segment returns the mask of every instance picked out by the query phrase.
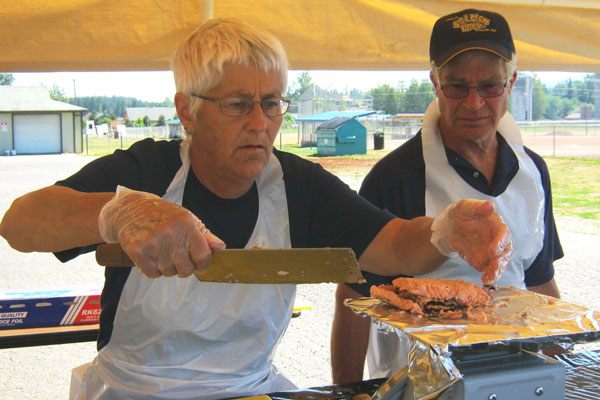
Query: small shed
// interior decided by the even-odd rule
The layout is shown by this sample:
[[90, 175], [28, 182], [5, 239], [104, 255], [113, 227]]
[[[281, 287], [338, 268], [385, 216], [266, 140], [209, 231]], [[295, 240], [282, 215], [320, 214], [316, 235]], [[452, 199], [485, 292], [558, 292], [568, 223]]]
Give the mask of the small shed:
[[319, 125], [316, 130], [317, 142], [317, 155], [324, 156], [346, 155], [355, 154], [366, 154], [366, 127], [354, 118], [344, 117], [338, 117], [325, 122]]
[[352, 110], [350, 111], [332, 111], [311, 115], [297, 117], [296, 121], [298, 124], [298, 132], [300, 139], [301, 147], [309, 147], [316, 146], [316, 128], [321, 124], [334, 118], [338, 118], [342, 117], [349, 118], [361, 118], [376, 114], [377, 111], [373, 110]]

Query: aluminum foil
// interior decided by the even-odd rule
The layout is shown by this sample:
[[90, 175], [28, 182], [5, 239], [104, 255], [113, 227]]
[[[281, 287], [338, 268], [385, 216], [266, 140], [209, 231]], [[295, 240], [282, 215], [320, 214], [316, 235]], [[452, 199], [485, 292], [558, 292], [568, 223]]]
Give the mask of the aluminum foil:
[[[600, 330], [600, 312], [591, 310], [582, 306], [532, 292], [511, 287], [500, 287], [491, 292], [492, 305], [480, 313], [478, 321], [444, 319], [412, 315], [386, 304], [374, 298], [347, 299], [345, 304], [358, 314], [367, 315], [401, 330], [410, 336], [426, 344], [439, 347], [440, 351], [447, 350], [447, 346], [460, 346], [478, 343], [555, 336], [565, 338], [572, 337], [576, 341], [587, 339], [579, 334], [586, 333], [597, 334]], [[592, 335], [590, 340], [595, 340], [598, 336]]]
[[[401, 352], [407, 355], [406, 365], [389, 378], [374, 394], [373, 400], [394, 400], [403, 399], [427, 400], [436, 398], [455, 383], [459, 381], [462, 377], [449, 356], [449, 352], [441, 351], [440, 346], [432, 346], [420, 341], [413, 337], [406, 335], [402, 341]], [[390, 334], [404, 335], [400, 330], [381, 321], [377, 321], [378, 330]]]
[[[358, 314], [378, 319], [378, 329], [390, 332], [398, 330], [407, 335], [404, 343], [408, 355], [407, 368], [402, 369], [387, 382], [405, 382], [404, 396], [394, 398], [425, 400], [435, 398], [461, 379], [461, 373], [455, 366], [450, 356], [449, 346], [466, 346], [482, 343], [529, 339], [543, 339], [561, 347], [566, 343], [572, 344], [600, 339], [600, 313], [582, 306], [532, 292], [511, 287], [501, 287], [491, 292], [492, 304], [477, 315], [477, 320], [455, 320], [418, 316], [407, 313], [373, 298], [347, 299], [345, 304]], [[373, 398], [379, 400], [390, 399], [386, 395], [393, 390], [393, 385], [384, 384]]]

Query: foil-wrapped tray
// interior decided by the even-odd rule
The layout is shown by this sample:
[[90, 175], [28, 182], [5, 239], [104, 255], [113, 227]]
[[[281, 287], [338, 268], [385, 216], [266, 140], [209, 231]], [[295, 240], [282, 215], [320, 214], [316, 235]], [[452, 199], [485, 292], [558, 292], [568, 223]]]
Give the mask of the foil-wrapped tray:
[[524, 290], [511, 287], [500, 287], [491, 292], [492, 306], [484, 310], [477, 320], [454, 320], [420, 316], [407, 313], [373, 298], [347, 299], [345, 304], [358, 314], [369, 316], [402, 331], [423, 343], [440, 347], [469, 345], [478, 343], [520, 339], [556, 337], [573, 340], [575, 342], [597, 340], [600, 336], [600, 312], [591, 310], [583, 306]]

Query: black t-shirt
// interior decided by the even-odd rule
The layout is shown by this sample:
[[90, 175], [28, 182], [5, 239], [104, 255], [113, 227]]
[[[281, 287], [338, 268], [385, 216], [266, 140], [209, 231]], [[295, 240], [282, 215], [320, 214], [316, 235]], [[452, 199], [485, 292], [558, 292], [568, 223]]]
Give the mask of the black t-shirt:
[[[288, 207], [292, 247], [351, 247], [359, 257], [380, 230], [393, 217], [368, 202], [335, 176], [324, 170], [321, 166], [289, 153], [281, 152], [274, 149], [273, 153], [278, 159], [282, 167]], [[162, 196], [181, 165], [179, 150], [180, 141], [156, 141], [148, 139], [134, 143], [128, 150], [118, 150], [113, 154], [94, 160], [72, 176], [56, 183], [82, 192], [114, 192], [119, 185], [156, 194]], [[210, 230], [224, 240], [228, 248], [243, 248], [253, 231], [258, 213], [258, 193], [255, 185], [244, 195], [235, 199], [221, 199], [202, 185], [193, 173], [188, 173], [182, 204], [201, 219]], [[102, 348], [109, 341], [117, 305], [130, 268], [106, 268], [104, 288], [101, 299], [102, 308], [98, 348]], [[57, 253], [57, 257], [64, 262], [82, 253], [94, 250], [94, 246]]]
[[[422, 146], [421, 131], [417, 135], [387, 155], [378, 162], [364, 179], [359, 193], [378, 207], [385, 209], [399, 217], [409, 219], [425, 215], [425, 165]], [[541, 181], [545, 195], [545, 203], [544, 222], [545, 232], [542, 249], [532, 264], [525, 272], [525, 284], [530, 287], [548, 282], [554, 275], [553, 261], [563, 257], [563, 251], [558, 236], [552, 210], [552, 200], [550, 180], [548, 169], [543, 159], [529, 149], [525, 148], [526, 153], [531, 157], [540, 173]], [[446, 155], [449, 163], [468, 184], [480, 192], [495, 197], [502, 194], [518, 171], [519, 167], [518, 160], [511, 148], [502, 136], [497, 133], [498, 143], [497, 161], [492, 184], [489, 185], [485, 176], [463, 157], [450, 149], [446, 148]], [[362, 295], [368, 296], [370, 285], [389, 284], [394, 277], [384, 277], [364, 272], [367, 283], [360, 285], [351, 285], [351, 287]]]

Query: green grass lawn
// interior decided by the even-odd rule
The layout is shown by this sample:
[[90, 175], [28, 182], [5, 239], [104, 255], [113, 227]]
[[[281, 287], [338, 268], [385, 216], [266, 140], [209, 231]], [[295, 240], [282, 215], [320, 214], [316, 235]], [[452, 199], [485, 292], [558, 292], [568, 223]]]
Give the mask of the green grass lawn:
[[552, 184], [554, 207], [554, 213], [558, 216], [565, 216], [576, 217], [591, 220], [600, 221], [600, 159], [566, 158], [545, 158], [549, 168]]

